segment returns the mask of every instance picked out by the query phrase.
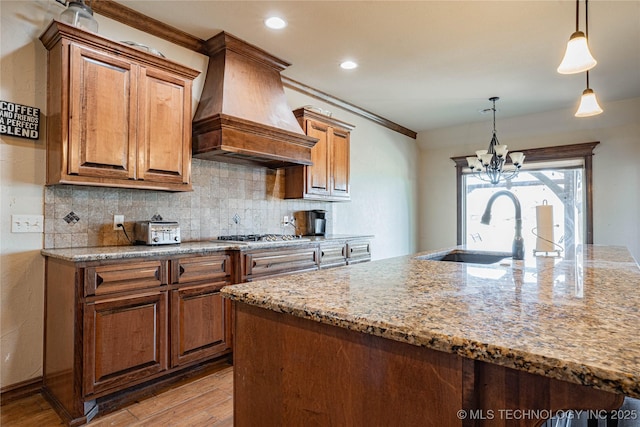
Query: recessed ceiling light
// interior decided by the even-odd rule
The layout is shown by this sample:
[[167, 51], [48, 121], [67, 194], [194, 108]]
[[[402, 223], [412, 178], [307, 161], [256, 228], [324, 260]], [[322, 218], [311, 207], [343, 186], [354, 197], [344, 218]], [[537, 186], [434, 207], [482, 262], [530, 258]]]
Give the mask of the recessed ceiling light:
[[284, 28], [288, 25], [287, 24], [285, 20], [279, 17], [275, 16], [267, 18], [264, 22], [266, 26], [269, 28], [274, 29], [280, 29]]
[[357, 63], [353, 61], [348, 60], [343, 62], [340, 65], [341, 68], [348, 70], [354, 69], [358, 67], [358, 65]]

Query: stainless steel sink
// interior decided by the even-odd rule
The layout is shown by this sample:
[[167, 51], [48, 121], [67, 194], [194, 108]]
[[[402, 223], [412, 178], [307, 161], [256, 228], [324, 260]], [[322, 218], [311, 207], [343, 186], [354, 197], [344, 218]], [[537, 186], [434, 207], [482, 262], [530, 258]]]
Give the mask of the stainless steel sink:
[[460, 250], [456, 249], [451, 251], [418, 256], [416, 259], [422, 260], [455, 262], [481, 264], [493, 264], [511, 258], [511, 253], [503, 252], [488, 252], [478, 251]]

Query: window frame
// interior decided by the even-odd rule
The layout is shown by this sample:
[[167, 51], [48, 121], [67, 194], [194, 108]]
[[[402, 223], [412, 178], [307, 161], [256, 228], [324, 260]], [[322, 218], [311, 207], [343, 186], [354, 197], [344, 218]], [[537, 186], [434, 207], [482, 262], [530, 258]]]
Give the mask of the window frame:
[[[601, 142], [597, 141], [593, 142], [547, 147], [519, 150], [525, 154], [525, 160], [527, 164], [538, 162], [544, 162], [577, 159], [582, 159], [584, 165], [585, 199], [586, 209], [585, 228], [586, 230], [585, 243], [589, 244], [593, 244], [593, 196], [592, 192], [593, 182], [593, 169], [592, 165], [593, 149]], [[463, 238], [463, 178], [464, 170], [469, 168], [468, 167], [466, 158], [471, 155], [457, 156], [450, 158], [455, 162], [456, 170], [456, 180], [457, 220], [457, 244], [461, 246]]]

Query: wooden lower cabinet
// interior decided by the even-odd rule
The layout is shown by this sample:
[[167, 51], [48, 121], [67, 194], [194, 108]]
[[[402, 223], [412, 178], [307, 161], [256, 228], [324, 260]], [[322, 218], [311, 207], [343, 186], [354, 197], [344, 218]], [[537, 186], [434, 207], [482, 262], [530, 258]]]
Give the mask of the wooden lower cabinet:
[[223, 255], [192, 257], [172, 261], [172, 286], [176, 288], [171, 290], [171, 367], [178, 367], [223, 355], [231, 351], [231, 302], [220, 295], [220, 289], [224, 286], [232, 283], [232, 264], [230, 255]]
[[131, 386], [135, 382], [166, 370], [168, 366], [167, 347], [167, 290], [149, 292], [142, 295], [128, 296], [100, 299], [94, 302], [86, 303], [84, 313], [84, 367], [83, 382], [84, 394], [96, 397]]
[[89, 421], [104, 408], [112, 409], [132, 400], [134, 395], [150, 392], [162, 383], [186, 376], [232, 353], [234, 316], [231, 301], [222, 297], [219, 290], [229, 284], [278, 276], [368, 260], [370, 256], [368, 241], [348, 241], [342, 240], [242, 251], [233, 250], [213, 253], [176, 255], [171, 257], [153, 256], [131, 259], [72, 262], [60, 258], [46, 257], [45, 288], [45, 325], [43, 383], [43, 394], [68, 425], [80, 425]]
[[223, 299], [219, 292], [222, 287], [233, 282], [235, 256], [225, 253], [210, 255], [190, 255], [168, 259], [157, 257], [108, 261], [73, 262], [47, 257], [45, 287], [44, 395], [68, 425], [84, 424], [94, 417], [102, 407], [113, 407], [112, 401], [125, 402], [123, 395], [150, 389], [159, 383], [182, 376], [231, 352], [231, 302]]

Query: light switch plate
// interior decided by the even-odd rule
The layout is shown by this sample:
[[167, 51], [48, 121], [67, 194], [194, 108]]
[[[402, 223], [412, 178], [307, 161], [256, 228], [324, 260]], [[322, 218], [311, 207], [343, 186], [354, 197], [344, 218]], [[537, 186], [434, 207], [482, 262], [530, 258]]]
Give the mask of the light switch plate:
[[43, 215], [11, 215], [11, 229], [12, 233], [42, 233], [44, 228], [44, 219]]

